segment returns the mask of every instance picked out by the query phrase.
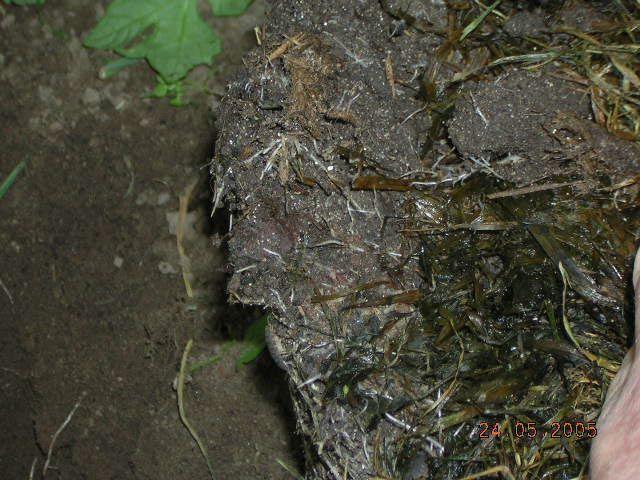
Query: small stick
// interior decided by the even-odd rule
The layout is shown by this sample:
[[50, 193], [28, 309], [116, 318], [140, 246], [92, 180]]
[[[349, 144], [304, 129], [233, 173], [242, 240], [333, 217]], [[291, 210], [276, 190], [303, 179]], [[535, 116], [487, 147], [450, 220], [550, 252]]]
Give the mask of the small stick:
[[46, 460], [43, 467], [42, 473], [42, 477], [44, 478], [49, 467], [55, 443], [58, 437], [70, 422], [76, 411], [79, 407], [83, 399], [87, 392], [83, 392], [78, 400], [64, 421], [59, 427], [53, 436], [49, 446], [47, 455]]
[[257, 46], [262, 46], [262, 41], [263, 33], [262, 29], [258, 26], [255, 26], [254, 28], [254, 32], [257, 44], [259, 45]]
[[395, 81], [395, 77], [393, 69], [393, 64], [391, 54], [389, 50], [385, 62], [385, 69], [386, 77], [390, 86], [391, 93], [392, 97], [396, 97]]
[[599, 189], [599, 191], [606, 192], [612, 192], [632, 185], [636, 183], [640, 180], [640, 175], [633, 176], [635, 177], [628, 178], [609, 187]]
[[291, 47], [295, 45], [297, 46], [301, 45], [301, 42], [304, 37], [304, 33], [301, 33], [289, 38], [268, 55], [267, 60], [272, 61], [284, 55]]

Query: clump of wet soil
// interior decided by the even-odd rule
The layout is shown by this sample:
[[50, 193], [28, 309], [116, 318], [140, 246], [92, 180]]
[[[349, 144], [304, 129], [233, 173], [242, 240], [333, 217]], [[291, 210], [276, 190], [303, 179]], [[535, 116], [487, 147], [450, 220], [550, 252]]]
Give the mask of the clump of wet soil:
[[[437, 58], [448, 38], [442, 28], [453, 17], [440, 2], [421, 2], [414, 10], [405, 2], [275, 2], [260, 47], [245, 58], [246, 67], [230, 85], [221, 107], [214, 165], [216, 206], [226, 205], [233, 219], [229, 247], [232, 275], [227, 290], [240, 303], [265, 307], [275, 315], [267, 330], [271, 353], [290, 378], [299, 429], [306, 441], [308, 478], [454, 478], [475, 473], [501, 462], [521, 476], [523, 467], [509, 447], [479, 438], [480, 421], [502, 422], [512, 414], [546, 423], [566, 404], [574, 405], [562, 417], [594, 422], [607, 379], [605, 370], [591, 368], [593, 359], [620, 361], [624, 352], [625, 318], [631, 307], [624, 299], [629, 263], [638, 235], [637, 194], [638, 146], [613, 136], [594, 122], [587, 92], [548, 65], [533, 72], [511, 67], [474, 77], [476, 55], [486, 55], [489, 49], [479, 45], [467, 58], [452, 53], [446, 63]], [[555, 446], [550, 464], [532, 466], [557, 478], [578, 474], [587, 457], [588, 438], [579, 438], [568, 450]], [[558, 326], [566, 312], [580, 326], [578, 337], [568, 338]], [[574, 287], [563, 307], [563, 279]], [[561, 9], [543, 20], [545, 26], [564, 15]], [[618, 237], [613, 243], [598, 236], [604, 231]], [[597, 221], [589, 211], [607, 212]]]

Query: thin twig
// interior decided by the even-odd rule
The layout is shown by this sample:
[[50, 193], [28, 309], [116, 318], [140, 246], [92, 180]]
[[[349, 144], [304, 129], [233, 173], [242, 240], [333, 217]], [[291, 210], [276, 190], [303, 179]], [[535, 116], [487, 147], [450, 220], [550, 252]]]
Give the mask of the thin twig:
[[283, 56], [291, 47], [296, 46], [300, 46], [304, 38], [304, 33], [300, 33], [288, 38], [274, 50], [269, 54], [267, 58], [270, 62], [278, 58]]
[[599, 189], [599, 191], [606, 192], [612, 192], [632, 185], [640, 181], [640, 175], [633, 176], [635, 177], [628, 178], [609, 187]]
[[393, 63], [390, 50], [385, 60], [385, 71], [387, 80], [389, 84], [392, 97], [396, 97], [395, 81], [395, 77], [393, 67]]

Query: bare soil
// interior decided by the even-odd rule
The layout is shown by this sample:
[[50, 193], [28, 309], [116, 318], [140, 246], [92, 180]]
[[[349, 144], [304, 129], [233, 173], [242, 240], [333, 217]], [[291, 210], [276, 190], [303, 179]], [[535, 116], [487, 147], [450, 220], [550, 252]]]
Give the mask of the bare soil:
[[[246, 16], [219, 22], [226, 46], [212, 74], [203, 69], [191, 77], [214, 91], [214, 95], [192, 94], [191, 105], [179, 109], [143, 95], [154, 87], [154, 74], [144, 65], [136, 66], [107, 81], [98, 80], [97, 70], [114, 56], [84, 49], [81, 42], [109, 2], [66, 0], [35, 8], [5, 7], [0, 16], [0, 177], [4, 178], [21, 160], [28, 166], [0, 203], [0, 381], [0, 478], [28, 478], [33, 466], [35, 478], [41, 478], [45, 458], [55, 432], [79, 401], [79, 407], [55, 442], [46, 479], [192, 479], [209, 477], [204, 460], [179, 418], [173, 384], [187, 339], [195, 339], [192, 362], [220, 354], [219, 363], [202, 369], [188, 379], [185, 402], [188, 416], [207, 447], [217, 478], [264, 479], [290, 478], [276, 462], [277, 458], [296, 467], [295, 444], [281, 376], [266, 354], [245, 369], [234, 364], [240, 348], [222, 349], [224, 340], [238, 338], [255, 313], [226, 307], [224, 256], [219, 236], [226, 226], [210, 221], [210, 195], [206, 167], [213, 151], [215, 110], [226, 81], [241, 63], [241, 54], [255, 44], [253, 27], [261, 22], [265, 5], [257, 1]], [[197, 185], [188, 210], [184, 243], [193, 273], [194, 297], [186, 296], [176, 244], [175, 228], [180, 196], [193, 181]]]

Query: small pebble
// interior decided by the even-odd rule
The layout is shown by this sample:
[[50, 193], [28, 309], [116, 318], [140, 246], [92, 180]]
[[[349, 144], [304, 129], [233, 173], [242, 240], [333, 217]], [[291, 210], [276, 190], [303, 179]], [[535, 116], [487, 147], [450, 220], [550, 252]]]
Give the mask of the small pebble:
[[81, 99], [84, 105], [94, 105], [100, 102], [100, 93], [96, 90], [92, 88], [88, 87], [83, 93]]
[[178, 273], [174, 266], [169, 263], [170, 262], [163, 261], [158, 264], [158, 268], [161, 273], [164, 274], [176, 274]]
[[138, 195], [135, 201], [135, 204], [139, 206], [144, 205], [151, 205], [153, 204], [153, 200], [151, 199], [155, 196], [155, 192], [151, 189], [146, 189]]
[[157, 206], [158, 204], [160, 206], [165, 204], [170, 200], [171, 196], [169, 193], [165, 192], [158, 194], [157, 202]]
[[121, 268], [124, 262], [124, 260], [122, 257], [118, 256], [117, 255], [114, 259], [113, 263], [116, 268]]

